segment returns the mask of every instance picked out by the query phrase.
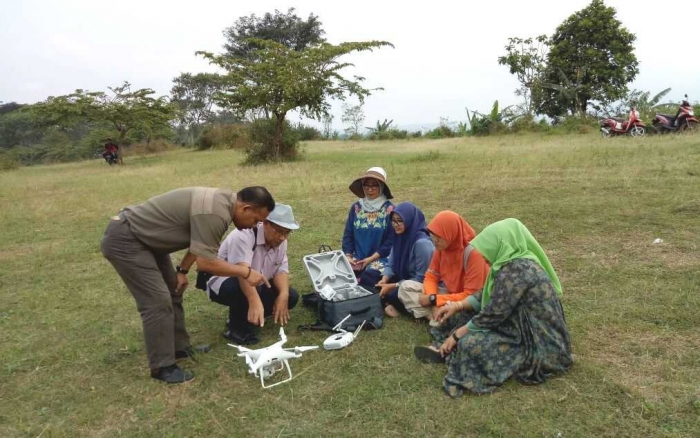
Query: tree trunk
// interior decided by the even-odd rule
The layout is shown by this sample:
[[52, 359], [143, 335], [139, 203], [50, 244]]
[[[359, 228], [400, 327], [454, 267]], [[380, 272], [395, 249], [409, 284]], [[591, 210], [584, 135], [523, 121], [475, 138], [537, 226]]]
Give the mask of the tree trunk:
[[126, 133], [125, 131], [120, 131], [120, 135], [118, 143], [118, 163], [119, 165], [123, 165], [123, 146], [124, 140]]
[[281, 158], [281, 141], [283, 125], [285, 117], [284, 112], [280, 114], [276, 114], [276, 123], [275, 146], [275, 160], [280, 162]]

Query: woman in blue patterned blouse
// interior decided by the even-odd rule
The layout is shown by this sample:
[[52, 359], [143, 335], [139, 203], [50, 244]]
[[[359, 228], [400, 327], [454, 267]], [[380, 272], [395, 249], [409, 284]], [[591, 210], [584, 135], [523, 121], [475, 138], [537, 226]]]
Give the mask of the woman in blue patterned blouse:
[[354, 180], [350, 187], [351, 192], [358, 196], [359, 200], [353, 203], [349, 211], [342, 242], [342, 248], [359, 279], [359, 283], [369, 290], [374, 291], [375, 286], [381, 278], [383, 270], [392, 247], [394, 232], [390, 224], [390, 216], [395, 206], [388, 200], [393, 198], [389, 187], [386, 182], [388, 177], [382, 167], [372, 167], [366, 171], [363, 176]]

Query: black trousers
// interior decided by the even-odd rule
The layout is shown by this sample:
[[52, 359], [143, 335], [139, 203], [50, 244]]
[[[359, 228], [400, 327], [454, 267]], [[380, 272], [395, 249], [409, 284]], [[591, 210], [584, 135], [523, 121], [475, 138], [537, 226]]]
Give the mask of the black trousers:
[[[249, 307], [248, 301], [241, 288], [238, 277], [231, 277], [224, 281], [219, 288], [219, 293], [210, 292], [210, 300], [229, 307], [229, 316], [227, 324], [230, 330], [238, 330], [250, 328], [247, 318]], [[264, 307], [264, 312], [265, 318], [272, 315], [274, 303], [278, 296], [279, 292], [270, 280], [271, 286], [270, 288], [264, 285], [258, 286], [256, 289]], [[288, 308], [291, 309], [295, 307], [298, 301], [299, 296], [296, 290], [290, 287], [289, 289]]]

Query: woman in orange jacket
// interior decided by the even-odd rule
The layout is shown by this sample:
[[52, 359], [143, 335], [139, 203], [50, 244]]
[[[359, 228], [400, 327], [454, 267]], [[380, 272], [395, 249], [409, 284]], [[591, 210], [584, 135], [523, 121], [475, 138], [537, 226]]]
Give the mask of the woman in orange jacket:
[[435, 251], [422, 284], [415, 282], [404, 282], [399, 291], [399, 297], [404, 305], [416, 318], [425, 317], [432, 320], [440, 307], [451, 301], [460, 301], [481, 290], [489, 272], [489, 265], [482, 256], [470, 246], [470, 242], [476, 234], [469, 224], [458, 214], [452, 211], [442, 211], [435, 216], [428, 226], [428, 230], [435, 245]]

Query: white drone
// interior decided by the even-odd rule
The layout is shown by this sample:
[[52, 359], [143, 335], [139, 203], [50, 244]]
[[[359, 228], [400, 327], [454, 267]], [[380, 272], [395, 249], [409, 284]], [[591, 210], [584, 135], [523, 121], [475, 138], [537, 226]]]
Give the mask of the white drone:
[[361, 325], [357, 327], [354, 333], [342, 329], [342, 325], [351, 315], [349, 314], [335, 326], [332, 330], [339, 333], [330, 336], [324, 341], [323, 345], [325, 350], [336, 350], [344, 348], [353, 342], [363, 327], [366, 321], [363, 321]]
[[[254, 350], [244, 347], [228, 343], [229, 346], [239, 349], [238, 357], [244, 357], [250, 373], [259, 378], [263, 388], [269, 388], [290, 381], [293, 376], [287, 359], [300, 358], [304, 352], [316, 349], [319, 346], [301, 346], [290, 348], [281, 347], [287, 342], [287, 338], [282, 327], [281, 326], [279, 334], [281, 340], [268, 347]], [[272, 376], [276, 373], [283, 370], [285, 367], [288, 374], [288, 378], [279, 382], [266, 386], [265, 380]]]

